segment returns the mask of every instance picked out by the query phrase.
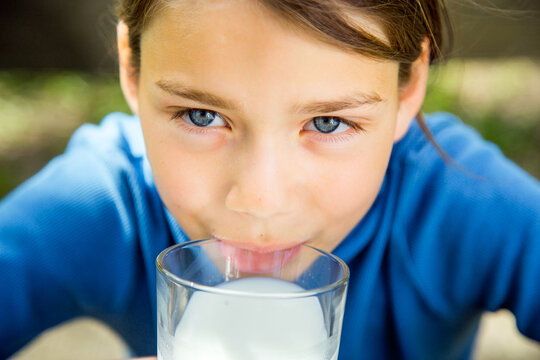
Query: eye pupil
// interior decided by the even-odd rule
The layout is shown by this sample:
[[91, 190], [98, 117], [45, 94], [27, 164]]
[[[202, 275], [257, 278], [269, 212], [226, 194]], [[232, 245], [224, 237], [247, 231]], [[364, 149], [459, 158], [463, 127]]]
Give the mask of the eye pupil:
[[336, 130], [340, 124], [341, 122], [337, 119], [334, 117], [324, 117], [320, 116], [322, 117], [317, 117], [313, 119], [313, 123], [316, 129], [321, 132], [324, 133], [330, 133]]
[[193, 109], [189, 111], [189, 117], [193, 124], [200, 127], [205, 127], [212, 123], [216, 117], [216, 113], [212, 111], [205, 110], [199, 109]]

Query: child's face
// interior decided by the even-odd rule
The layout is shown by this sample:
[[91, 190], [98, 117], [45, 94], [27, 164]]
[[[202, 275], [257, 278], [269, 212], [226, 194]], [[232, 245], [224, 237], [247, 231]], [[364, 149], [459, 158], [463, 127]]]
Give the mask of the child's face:
[[[376, 198], [385, 173], [393, 143], [403, 132], [416, 110], [407, 110], [398, 88], [398, 64], [390, 61], [375, 61], [321, 42], [311, 35], [284, 23], [251, 1], [203, 1], [191, 12], [169, 9], [157, 16], [143, 35], [138, 93], [131, 98], [141, 119], [149, 158], [162, 200], [191, 239], [217, 237], [238, 247], [265, 251], [290, 247], [306, 242], [328, 251], [334, 249], [364, 216]], [[204, 109], [189, 112], [182, 109]]]

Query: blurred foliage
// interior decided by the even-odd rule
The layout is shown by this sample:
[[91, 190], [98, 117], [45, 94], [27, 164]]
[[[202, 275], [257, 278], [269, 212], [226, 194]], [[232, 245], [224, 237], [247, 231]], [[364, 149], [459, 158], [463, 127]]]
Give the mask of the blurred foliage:
[[0, 72], [0, 199], [16, 186], [41, 168], [53, 157], [63, 152], [71, 133], [84, 122], [98, 123], [103, 116], [113, 111], [129, 112], [120, 89], [118, 77], [110, 74], [99, 75], [69, 72], [44, 73], [40, 72]]
[[[0, 198], [47, 163], [50, 159], [63, 151], [72, 132], [84, 122], [98, 123], [105, 114], [114, 111], [129, 112], [120, 90], [117, 76], [109, 74], [98, 75], [73, 72], [36, 73], [30, 72], [0, 72]], [[499, 145], [504, 153], [536, 177], [540, 178], [540, 97], [540, 64], [526, 59], [500, 61], [471, 61], [455, 60], [432, 69], [427, 95], [423, 110], [427, 113], [435, 111], [448, 111], [454, 113], [473, 126], [487, 139]]]
[[484, 138], [498, 145], [504, 154], [538, 179], [540, 174], [540, 63], [527, 59], [515, 59], [503, 61], [491, 61], [455, 60], [432, 69], [423, 111], [427, 113], [438, 111], [446, 111], [456, 114], [466, 123], [477, 129]]

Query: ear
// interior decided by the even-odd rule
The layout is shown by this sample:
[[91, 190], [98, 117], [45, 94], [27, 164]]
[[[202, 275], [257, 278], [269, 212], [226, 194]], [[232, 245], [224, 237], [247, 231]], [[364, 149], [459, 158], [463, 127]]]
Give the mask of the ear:
[[117, 40], [119, 59], [119, 74], [121, 87], [125, 98], [131, 110], [134, 114], [138, 114], [138, 72], [133, 67], [131, 63], [131, 57], [132, 53], [129, 44], [129, 29], [123, 21], [120, 21], [117, 26]]
[[422, 106], [425, 96], [429, 69], [430, 57], [430, 46], [429, 41], [426, 37], [422, 43], [422, 51], [419, 57], [411, 66], [411, 73], [409, 81], [399, 89], [399, 107], [395, 132], [394, 137], [395, 142], [401, 139], [407, 132], [413, 119], [419, 112]]

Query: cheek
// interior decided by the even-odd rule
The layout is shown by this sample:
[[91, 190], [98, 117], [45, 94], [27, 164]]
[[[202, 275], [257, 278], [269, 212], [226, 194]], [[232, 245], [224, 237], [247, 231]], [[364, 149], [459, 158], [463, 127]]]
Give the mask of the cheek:
[[157, 188], [164, 203], [177, 219], [187, 216], [192, 216], [207, 211], [212, 202], [219, 198], [219, 177], [215, 175], [222, 171], [221, 167], [224, 162], [218, 158], [207, 153], [197, 153], [189, 143], [179, 138], [174, 128], [167, 120], [159, 120], [159, 114], [154, 114], [141, 112], [142, 125], [148, 156]]
[[[162, 198], [167, 207], [174, 212], [197, 213], [209, 208], [215, 186], [212, 182], [213, 177], [208, 175], [204, 168], [202, 170], [198, 164], [192, 164], [192, 159], [187, 159], [176, 153], [169, 148], [161, 154], [155, 153], [150, 159], [157, 187]], [[159, 155], [158, 159], [152, 158]]]
[[353, 226], [362, 218], [371, 206], [377, 195], [385, 175], [392, 147], [392, 132], [389, 128], [374, 140], [368, 139], [366, 144], [353, 153], [345, 155], [338, 161], [329, 162], [325, 168], [319, 175], [312, 192], [317, 195], [318, 206], [326, 215], [326, 219]]
[[381, 163], [357, 160], [354, 168], [350, 168], [345, 172], [341, 172], [344, 176], [337, 176], [331, 181], [322, 181], [318, 184], [316, 192], [320, 207], [325, 210], [328, 218], [332, 218], [335, 221], [351, 221], [355, 222], [361, 218], [372, 204], [379, 191], [385, 172], [385, 167], [381, 166]]

